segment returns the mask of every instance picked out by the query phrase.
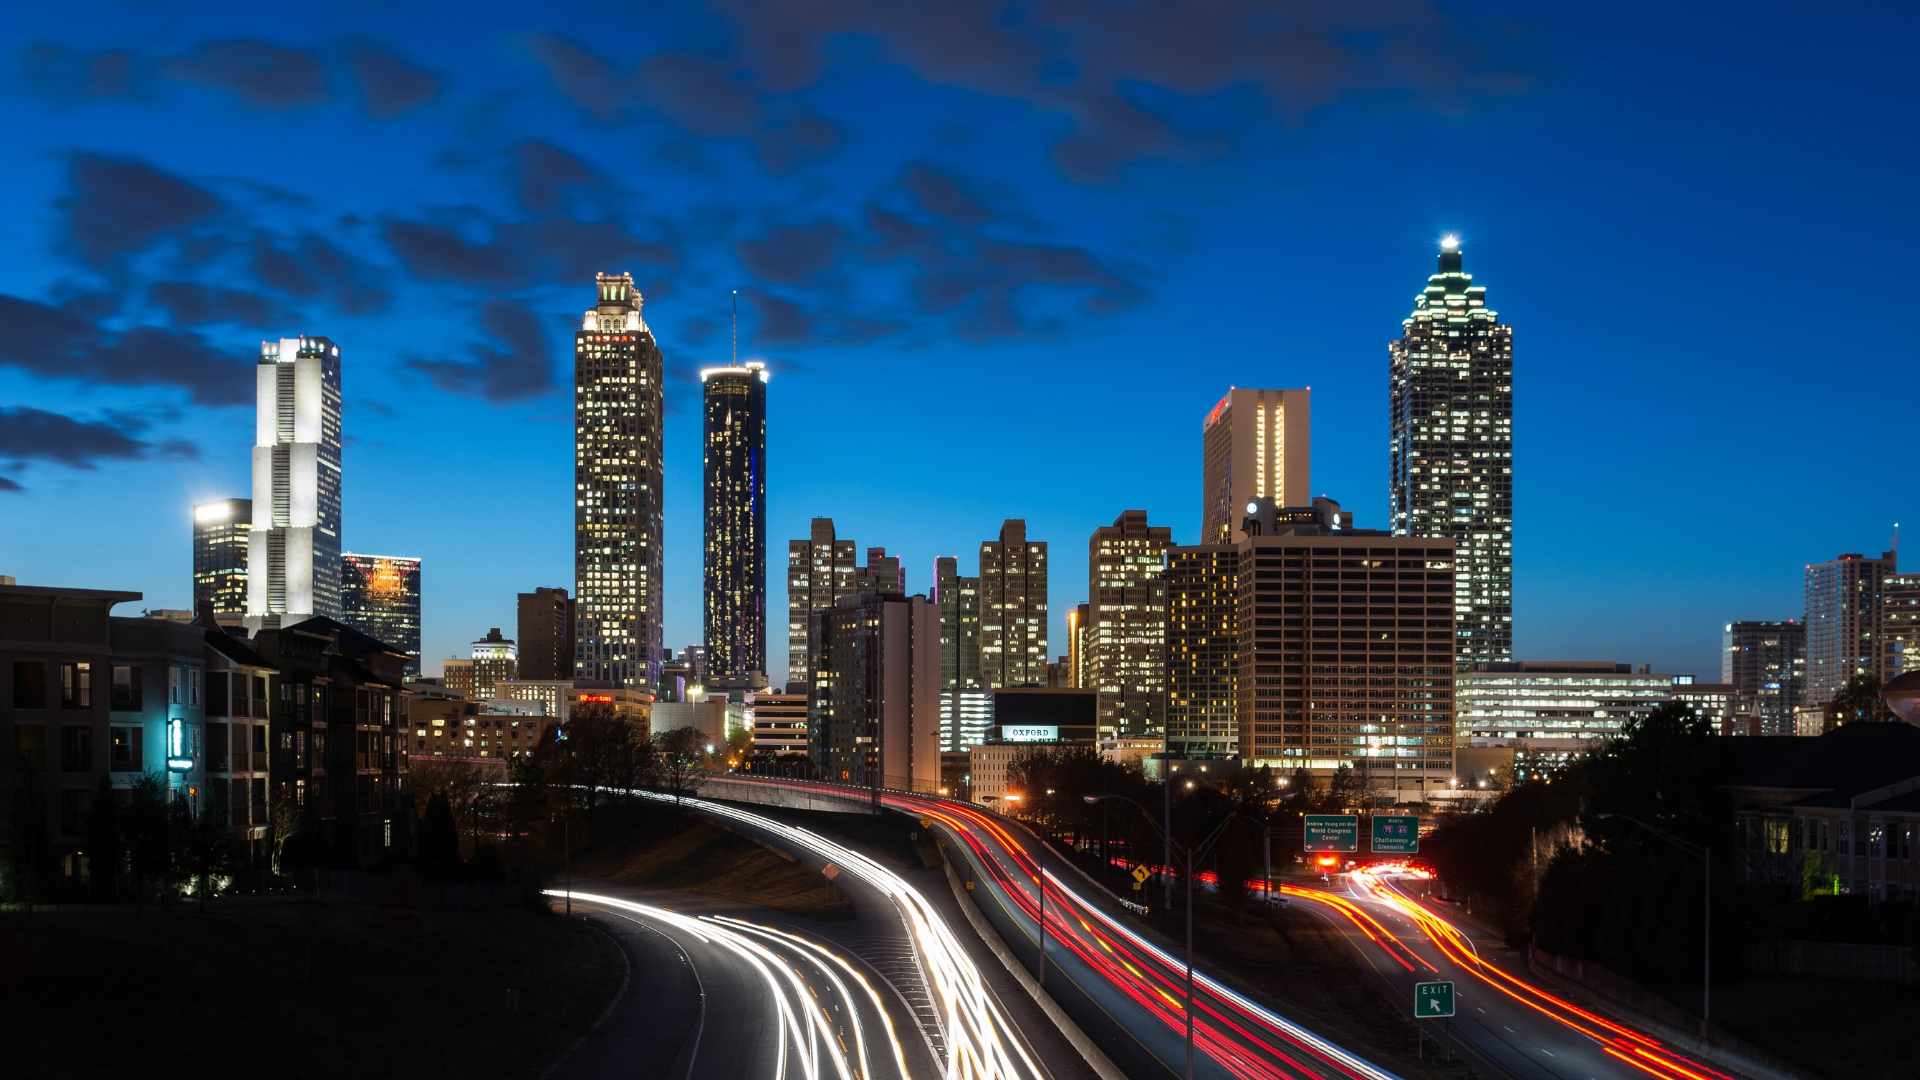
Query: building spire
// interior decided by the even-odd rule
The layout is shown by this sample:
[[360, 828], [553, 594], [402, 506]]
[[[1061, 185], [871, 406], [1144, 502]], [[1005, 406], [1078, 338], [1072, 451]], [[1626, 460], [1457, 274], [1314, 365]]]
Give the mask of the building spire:
[[736, 288], [732, 295], [732, 365], [738, 367], [738, 337], [737, 314], [737, 303], [738, 291]]
[[1448, 233], [1440, 242], [1441, 251], [1439, 257], [1439, 272], [1443, 274], [1462, 272], [1462, 254], [1458, 237]]

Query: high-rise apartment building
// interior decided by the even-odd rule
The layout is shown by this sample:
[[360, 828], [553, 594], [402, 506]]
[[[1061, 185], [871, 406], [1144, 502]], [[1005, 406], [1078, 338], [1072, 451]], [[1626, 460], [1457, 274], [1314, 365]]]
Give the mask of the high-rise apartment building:
[[1239, 749], [1243, 761], [1288, 770], [1303, 767], [1323, 779], [1345, 766], [1373, 792], [1398, 792], [1403, 801], [1448, 788], [1454, 769], [1455, 725], [1454, 549], [1452, 543], [1355, 528], [1338, 503], [1321, 497], [1305, 508], [1258, 507], [1258, 525], [1238, 547], [1239, 599]]
[[703, 587], [705, 642], [708, 649], [708, 686], [755, 689], [766, 685], [766, 372], [764, 364], [752, 362], [744, 366], [703, 369], [704, 565]]
[[1168, 548], [1165, 577], [1167, 613], [1165, 738], [1168, 752], [1191, 757], [1231, 756], [1238, 750], [1238, 615], [1240, 592], [1237, 548], [1227, 543]]
[[480, 701], [504, 695], [506, 684], [518, 678], [518, 655], [515, 641], [503, 637], [499, 628], [491, 628], [485, 638], [472, 642], [472, 700]]
[[939, 612], [924, 597], [864, 591], [841, 599], [834, 607], [811, 614], [809, 671], [812, 677], [808, 723], [815, 761], [823, 778], [844, 783], [936, 792], [940, 778]]
[[1046, 686], [1048, 655], [1048, 597], [1047, 542], [1028, 540], [1024, 519], [1008, 519], [1003, 522], [998, 539], [981, 543], [979, 562], [981, 667], [984, 679], [994, 687]]
[[193, 607], [197, 616], [245, 616], [247, 604], [247, 563], [252, 500], [232, 498], [193, 505]]
[[1733, 686], [1733, 715], [1756, 718], [1762, 735], [1789, 736], [1795, 733], [1795, 710], [1802, 702], [1806, 672], [1806, 625], [1796, 620], [1728, 622], [1723, 631], [1721, 682]]
[[1306, 504], [1310, 497], [1310, 390], [1232, 389], [1211, 409], [1203, 423], [1203, 495], [1201, 544], [1232, 543], [1243, 538], [1239, 528], [1247, 503], [1263, 496], [1282, 506]]
[[1163, 578], [1165, 551], [1172, 546], [1170, 528], [1149, 525], [1146, 511], [1128, 509], [1111, 525], [1096, 529], [1089, 539], [1089, 614], [1085, 686], [1098, 692], [1098, 735], [1143, 736], [1163, 733], [1165, 694], [1166, 585]]
[[420, 558], [342, 553], [342, 623], [407, 656], [404, 674], [418, 676], [421, 671], [421, 564]]
[[1891, 550], [1874, 559], [1855, 553], [1842, 554], [1832, 561], [1809, 565], [1805, 570], [1806, 690], [1803, 706], [1823, 709], [1840, 689], [1857, 674], [1874, 678], [1876, 687], [1888, 681], [1888, 645], [1882, 634], [1883, 592], [1885, 579], [1897, 573], [1897, 553]]
[[339, 620], [341, 581], [342, 402], [341, 349], [326, 337], [302, 337], [263, 342], [257, 374], [256, 441], [252, 451], [253, 512], [248, 536], [247, 619], [253, 629], [290, 625], [317, 615]]
[[1885, 679], [1889, 680], [1897, 675], [1920, 669], [1920, 575], [1892, 574], [1882, 580], [1882, 620], [1883, 654], [1886, 659]]
[[888, 556], [884, 547], [868, 547], [866, 551], [866, 564], [855, 569], [854, 578], [856, 592], [873, 592], [906, 594], [906, 574], [897, 556]]
[[940, 622], [941, 714], [941, 747], [944, 752], [959, 752], [983, 740], [992, 719], [991, 700], [984, 687], [981, 668], [981, 579], [959, 575], [956, 557], [936, 558], [933, 604], [937, 607]]
[[1456, 241], [1449, 237], [1442, 245], [1438, 273], [1432, 275], [1403, 326], [1403, 338], [1390, 344], [1390, 481], [1391, 531], [1396, 535], [1454, 540], [1458, 556], [1457, 625], [1461, 671], [1478, 662], [1503, 662], [1512, 659], [1512, 329], [1485, 305], [1485, 287], [1473, 285]]
[[570, 681], [574, 676], [574, 643], [575, 603], [564, 588], [536, 587], [532, 592], [517, 594], [517, 633], [520, 679], [533, 681]]
[[788, 592], [789, 683], [807, 683], [810, 678], [808, 666], [810, 617], [813, 613], [831, 609], [837, 599], [854, 593], [856, 567], [854, 541], [836, 539], [832, 518], [812, 518], [809, 539], [789, 541]]
[[626, 688], [651, 689], [658, 681], [662, 642], [662, 476], [663, 359], [654, 337], [642, 317], [643, 300], [630, 274], [597, 275], [598, 297], [575, 336], [576, 538], [576, 675]]

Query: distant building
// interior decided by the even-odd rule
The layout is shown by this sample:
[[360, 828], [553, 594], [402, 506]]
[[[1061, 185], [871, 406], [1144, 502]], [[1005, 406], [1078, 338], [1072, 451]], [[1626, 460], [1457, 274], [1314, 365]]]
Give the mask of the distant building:
[[475, 700], [475, 662], [469, 658], [449, 658], [443, 661], [442, 685], [448, 698], [469, 701]]
[[812, 615], [808, 669], [812, 677], [809, 722], [814, 760], [823, 778], [847, 783], [935, 792], [940, 779], [939, 619], [937, 609], [919, 596], [864, 592], [842, 599], [834, 608]]
[[193, 507], [193, 609], [196, 614], [240, 621], [246, 613], [248, 536], [251, 526], [251, 500], [233, 498], [198, 504]]
[[1058, 743], [1092, 746], [1096, 743], [1098, 693], [1076, 688], [1010, 687], [993, 690], [991, 702], [992, 725], [988, 730], [989, 741], [1016, 743]]
[[248, 542], [247, 624], [253, 629], [294, 624], [315, 615], [339, 619], [341, 608], [341, 359], [339, 347], [326, 337], [303, 337], [264, 342], [257, 367], [256, 440], [252, 451], [253, 507]]
[[991, 708], [983, 682], [981, 666], [981, 609], [980, 578], [959, 575], [954, 557], [936, 558], [933, 604], [938, 608], [940, 621], [941, 707], [941, 747], [944, 752], [959, 752], [985, 738], [985, 729], [991, 718]]
[[885, 547], [868, 547], [866, 551], [867, 564], [856, 568], [854, 574], [855, 591], [906, 594], [906, 575], [898, 557], [886, 555]]
[[1438, 269], [1416, 300], [1414, 312], [1403, 322], [1403, 337], [1390, 345], [1390, 472], [1391, 530], [1397, 535], [1452, 539], [1457, 546], [1458, 663], [1463, 673], [1478, 663], [1512, 660], [1513, 428], [1513, 330], [1486, 306], [1485, 289], [1464, 272], [1458, 243], [1450, 237], [1442, 243]]
[[1149, 525], [1146, 511], [1128, 509], [1109, 526], [1097, 528], [1089, 539], [1089, 608], [1082, 683], [1100, 693], [1099, 724], [1101, 735], [1161, 735], [1164, 725], [1165, 683], [1166, 588], [1163, 577], [1165, 551], [1172, 546], [1170, 528]]
[[642, 314], [643, 300], [630, 274], [603, 274], [596, 276], [597, 303], [586, 312], [575, 338], [575, 450], [576, 675], [624, 687], [649, 690], [657, 684], [662, 643], [663, 563], [663, 358]]
[[1322, 780], [1347, 767], [1376, 798], [1416, 801], [1452, 790], [1458, 730], [1455, 709], [1454, 548], [1449, 540], [1391, 535], [1383, 530], [1353, 529], [1351, 516], [1331, 499], [1316, 498], [1310, 506], [1286, 508], [1261, 499], [1244, 521], [1246, 538], [1238, 547], [1238, 755], [1248, 767], [1270, 766], [1287, 774], [1302, 767]]
[[1708, 721], [1715, 733], [1725, 735], [1757, 735], [1762, 733], [1756, 717], [1750, 724], [1745, 717], [1737, 718], [1735, 713], [1736, 689], [1731, 683], [1695, 683], [1690, 676], [1675, 676], [1672, 691], [1673, 700], [1687, 704], [1700, 719]]
[[1620, 735], [1630, 719], [1643, 716], [1673, 700], [1675, 687], [1673, 676], [1610, 661], [1515, 661], [1504, 663], [1481, 663], [1459, 680], [1460, 713], [1475, 746], [1506, 746], [1515, 749], [1515, 774], [1522, 779], [1556, 767], [1593, 749], [1600, 741]]
[[788, 589], [789, 681], [808, 682], [809, 620], [813, 613], [832, 609], [837, 599], [855, 593], [855, 546], [853, 540], [837, 540], [832, 518], [812, 518], [810, 539], [789, 541]]
[[657, 735], [688, 727], [700, 732], [711, 752], [724, 752], [729, 736], [738, 731], [747, 730], [746, 712], [742, 704], [731, 702], [727, 693], [706, 694], [698, 701], [655, 703], [651, 713], [653, 729]]
[[1805, 607], [1807, 668], [1805, 706], [1823, 708], [1854, 675], [1872, 677], [1876, 686], [1884, 684], [1895, 672], [1888, 672], [1889, 648], [1882, 636], [1883, 588], [1885, 579], [1897, 573], [1897, 553], [1889, 550], [1876, 559], [1849, 553], [1824, 563], [1808, 565], [1805, 572]]
[[1241, 590], [1236, 546], [1222, 543], [1168, 548], [1165, 578], [1168, 615], [1166, 647], [1166, 744], [1170, 753], [1196, 757], [1225, 756], [1238, 753], [1239, 604]]
[[979, 561], [981, 671], [984, 681], [994, 687], [1045, 686], [1048, 651], [1048, 592], [1047, 543], [1028, 539], [1024, 519], [1006, 519], [997, 540], [981, 543]]
[[472, 643], [473, 679], [472, 699], [478, 701], [496, 696], [496, 687], [501, 686], [518, 677], [518, 663], [516, 641], [502, 637], [499, 628], [491, 628], [486, 636]]
[[495, 682], [490, 700], [507, 699], [531, 702], [539, 705], [541, 715], [564, 721], [569, 716], [570, 692], [575, 689], [572, 680], [541, 680], [517, 678], [503, 682]]
[[1239, 528], [1246, 503], [1257, 497], [1271, 498], [1277, 505], [1305, 505], [1310, 498], [1310, 390], [1266, 390], [1233, 388], [1213, 408], [1203, 421], [1203, 510], [1200, 544], [1231, 544], [1244, 538]]
[[342, 553], [342, 623], [408, 655], [406, 675], [421, 674], [421, 560], [417, 558]]
[[705, 639], [709, 652], [708, 685], [745, 689], [766, 687], [766, 370], [764, 364], [750, 361], [747, 365], [703, 369], [704, 568], [703, 587]]
[[1069, 654], [1068, 659], [1070, 684], [1077, 687], [1089, 687], [1087, 654], [1090, 646], [1091, 607], [1089, 602], [1083, 601], [1070, 611], [1067, 616]]
[[789, 755], [806, 753], [809, 747], [808, 722], [808, 695], [804, 693], [791, 694], [768, 691], [756, 691], [748, 695], [747, 705], [753, 738], [752, 749], [755, 754]]
[[519, 675], [522, 679], [547, 681], [570, 680], [574, 677], [575, 657], [574, 627], [576, 616], [575, 604], [565, 588], [536, 587], [532, 592], [517, 594], [517, 632]]
[[1777, 621], [1733, 621], [1724, 625], [1722, 647], [1721, 682], [1734, 686], [1733, 710], [1736, 716], [1755, 718], [1763, 735], [1784, 736], [1795, 734], [1795, 711], [1802, 702], [1806, 672], [1806, 624], [1794, 620]]
[[1898, 674], [1920, 669], [1920, 575], [1896, 574], [1884, 577], [1882, 588], [1882, 630], [1884, 653], [1888, 658], [1885, 674], [1888, 681]]

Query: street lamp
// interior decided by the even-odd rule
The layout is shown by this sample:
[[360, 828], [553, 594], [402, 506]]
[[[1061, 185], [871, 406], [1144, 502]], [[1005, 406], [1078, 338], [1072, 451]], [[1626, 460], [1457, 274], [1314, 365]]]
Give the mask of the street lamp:
[[1705, 902], [1703, 937], [1703, 992], [1702, 1013], [1703, 1027], [1710, 1023], [1711, 956], [1711, 847], [1682, 840], [1663, 830], [1624, 814], [1600, 813], [1596, 817], [1602, 820], [1619, 819], [1628, 821], [1666, 840], [1683, 851], [1703, 860], [1703, 894]]

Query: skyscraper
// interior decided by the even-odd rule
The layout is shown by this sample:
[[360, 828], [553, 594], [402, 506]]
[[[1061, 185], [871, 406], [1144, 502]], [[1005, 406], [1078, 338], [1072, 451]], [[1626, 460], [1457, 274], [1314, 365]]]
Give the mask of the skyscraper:
[[750, 362], [746, 365], [702, 370], [704, 427], [704, 625], [709, 667], [708, 686], [758, 688], [766, 686], [766, 552], [765, 529], [766, 370], [762, 363]]
[[1310, 390], [1232, 389], [1214, 406], [1203, 422], [1203, 493], [1202, 544], [1237, 542], [1243, 535], [1238, 527], [1248, 503], [1256, 497], [1272, 498], [1278, 506], [1305, 505], [1310, 497]]
[[1169, 752], [1191, 756], [1226, 756], [1238, 750], [1238, 614], [1240, 594], [1237, 547], [1229, 544], [1205, 544], [1168, 548], [1165, 581], [1168, 617], [1166, 649], [1166, 739]]
[[485, 638], [473, 641], [471, 651], [473, 688], [471, 694], [472, 700], [479, 701], [498, 696], [507, 682], [518, 677], [517, 650], [515, 640], [504, 638], [499, 628], [491, 628]]
[[630, 274], [597, 275], [598, 299], [575, 336], [576, 534], [576, 675], [641, 690], [657, 684], [662, 646], [662, 410], [663, 358], [642, 316], [642, 299]]
[[852, 540], [837, 540], [832, 518], [812, 518], [809, 539], [789, 541], [788, 593], [789, 681], [803, 683], [810, 681], [808, 642], [811, 613], [831, 609], [838, 597], [853, 595], [855, 580], [855, 546]]
[[1882, 617], [1883, 653], [1887, 658], [1886, 679], [1920, 668], [1920, 575], [1899, 574], [1887, 576], [1883, 581], [1882, 598]]
[[854, 579], [855, 592], [869, 591], [873, 592], [906, 594], [906, 574], [897, 556], [888, 556], [884, 547], [868, 547], [866, 551], [866, 564], [855, 568]]
[[1824, 708], [1839, 690], [1855, 675], [1870, 676], [1878, 687], [1889, 679], [1887, 645], [1881, 633], [1884, 579], [1897, 573], [1897, 553], [1889, 550], [1876, 559], [1850, 552], [1827, 562], [1809, 565], [1805, 570], [1806, 688], [1802, 706]]
[[297, 623], [315, 615], [339, 619], [341, 578], [341, 350], [329, 338], [303, 336], [264, 342], [257, 372], [256, 442], [252, 451], [253, 513], [248, 538], [247, 619], [254, 629]]
[[417, 558], [343, 553], [342, 623], [408, 656], [405, 673], [418, 676], [421, 670], [421, 560]]
[[566, 589], [538, 587], [531, 593], [517, 594], [517, 614], [520, 678], [532, 681], [554, 681], [571, 680], [574, 676], [574, 636], [575, 606]]
[[981, 667], [984, 679], [994, 687], [1043, 686], [1047, 683], [1048, 641], [1048, 597], [1047, 542], [1028, 540], [1024, 519], [1005, 519], [997, 540], [981, 543], [979, 562]]
[[941, 684], [940, 719], [942, 751], [956, 753], [984, 740], [992, 718], [992, 705], [981, 679], [981, 579], [959, 575], [955, 557], [937, 557], [933, 601], [938, 610]]
[[834, 607], [811, 614], [809, 671], [812, 675], [808, 725], [815, 761], [825, 779], [855, 784], [886, 786], [931, 793], [938, 789], [940, 774], [939, 664], [939, 615], [924, 597], [865, 591], [840, 600]]
[[193, 607], [197, 616], [245, 616], [247, 604], [247, 562], [252, 500], [232, 498], [197, 504], [193, 508]]
[[1758, 717], [1762, 735], [1782, 736], [1795, 734], [1795, 709], [1801, 704], [1806, 673], [1806, 625], [1796, 621], [1734, 621], [1724, 625], [1721, 682], [1734, 687], [1732, 707], [1736, 716]]
[[1454, 539], [1457, 553], [1457, 662], [1463, 672], [1477, 662], [1504, 662], [1512, 659], [1512, 330], [1485, 304], [1485, 289], [1464, 272], [1458, 243], [1450, 237], [1443, 241], [1438, 266], [1403, 325], [1403, 338], [1390, 344], [1390, 531], [1399, 536]]
[[1111, 526], [1097, 528], [1089, 540], [1089, 621], [1083, 687], [1098, 691], [1098, 735], [1140, 736], [1161, 734], [1164, 723], [1165, 688], [1166, 588], [1163, 578], [1165, 550], [1172, 546], [1170, 528], [1149, 526], [1145, 510], [1124, 511]]

